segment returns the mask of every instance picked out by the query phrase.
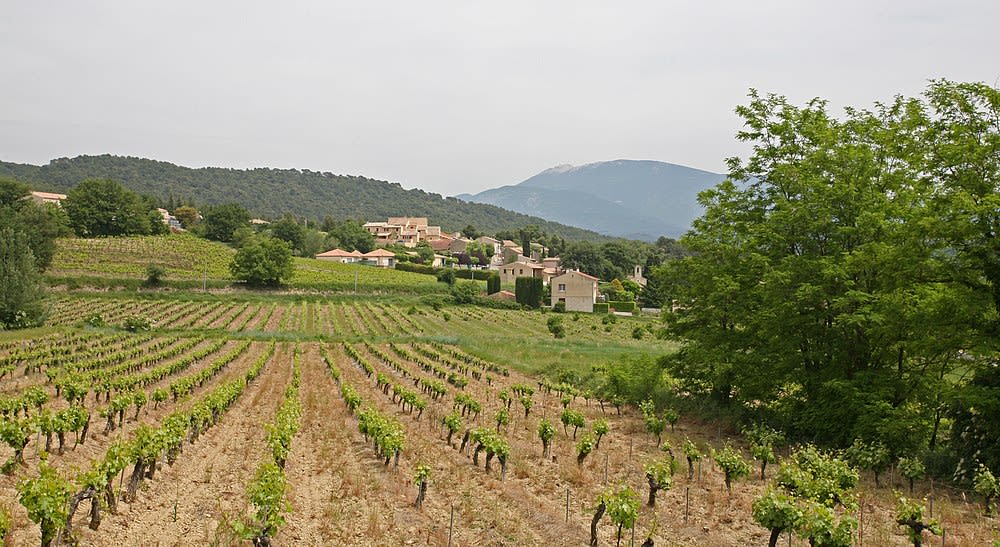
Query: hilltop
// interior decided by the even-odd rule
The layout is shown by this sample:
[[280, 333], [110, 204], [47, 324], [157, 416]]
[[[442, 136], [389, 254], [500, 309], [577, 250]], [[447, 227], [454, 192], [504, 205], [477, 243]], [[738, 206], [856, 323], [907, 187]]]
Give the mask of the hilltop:
[[122, 182], [128, 189], [163, 200], [194, 201], [198, 206], [233, 202], [238, 203], [259, 217], [276, 218], [287, 213], [317, 220], [329, 215], [336, 219], [351, 218], [369, 220], [401, 215], [428, 217], [448, 231], [458, 231], [470, 224], [487, 233], [536, 225], [544, 232], [572, 240], [604, 240], [609, 238], [594, 232], [503, 209], [496, 206], [467, 202], [418, 189], [405, 189], [399, 184], [356, 176], [306, 170], [261, 168], [243, 170], [211, 167], [195, 169], [143, 158], [103, 155], [56, 159], [42, 166], [0, 162], [0, 176], [7, 176], [29, 183], [37, 190], [65, 192], [86, 178], [109, 178]]

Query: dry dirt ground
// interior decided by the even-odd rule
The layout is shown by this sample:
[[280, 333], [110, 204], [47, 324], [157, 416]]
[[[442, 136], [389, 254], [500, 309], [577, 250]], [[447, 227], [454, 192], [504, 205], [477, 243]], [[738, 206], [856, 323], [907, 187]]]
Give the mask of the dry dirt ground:
[[[565, 433], [558, 419], [562, 409], [558, 395], [541, 392], [533, 379], [514, 372], [489, 384], [471, 379], [465, 391], [484, 404], [477, 420], [464, 419], [463, 427], [490, 427], [502, 403], [497, 393], [517, 383], [535, 386], [534, 405], [527, 419], [518, 401], [511, 404], [511, 423], [502, 431], [512, 446], [507, 475], [501, 482], [498, 463], [488, 473], [458, 449], [460, 434], [448, 445], [439, 418], [452, 411], [454, 388], [440, 401], [430, 401], [422, 417], [403, 411], [351, 362], [338, 343], [323, 347], [314, 342], [302, 345], [301, 424], [286, 465], [290, 511], [275, 540], [276, 545], [449, 545], [449, 535], [454, 545], [586, 545], [596, 497], [608, 486], [630, 484], [644, 503], [648, 491], [642, 468], [663, 454], [634, 409], [621, 414], [578, 397], [571, 405], [585, 414], [588, 426], [601, 416], [610, 421], [611, 431], [581, 467], [577, 465], [572, 428]], [[162, 464], [153, 480], [145, 481], [134, 504], [119, 503], [118, 514], [105, 513], [99, 532], [88, 530], [82, 507], [74, 524], [82, 545], [207, 545], [235, 542], [227, 522], [249, 514], [245, 489], [258, 464], [268, 456], [263, 425], [273, 419], [292, 375], [292, 346], [283, 342], [257, 378], [215, 426], [186, 447], [174, 465]], [[768, 532], [753, 522], [748, 508], [766, 484], [755, 477], [735, 483], [731, 494], [725, 491], [722, 474], [707, 457], [691, 481], [681, 460], [672, 489], [659, 493], [655, 510], [642, 505], [634, 536], [636, 546], [651, 535], [656, 545], [765, 545]], [[331, 356], [344, 381], [359, 390], [365, 404], [397, 418], [406, 430], [406, 445], [398, 468], [384, 466], [358, 431], [357, 422], [342, 401], [338, 385], [321, 358], [321, 349]], [[935, 513], [947, 530], [946, 545], [990, 545], [998, 525], [960, 495], [935, 489]], [[860, 490], [865, 505], [863, 545], [907, 545], [903, 531], [892, 523], [891, 491], [885, 487], [875, 490], [867, 478]], [[683, 417], [675, 432], [664, 434], [677, 453], [686, 436], [696, 441], [704, 451], [725, 444], [716, 428]], [[89, 444], [59, 458], [63, 469], [83, 466], [106, 447], [110, 440], [99, 434]], [[37, 544], [38, 531], [15, 501], [9, 502], [16, 519], [11, 545]], [[243, 372], [267, 346], [259, 342], [194, 395]], [[421, 463], [432, 467], [430, 487], [422, 510], [415, 509], [414, 468]], [[543, 460], [536, 430], [543, 415], [557, 426], [551, 459]], [[411, 389], [413, 384], [358, 345], [375, 369]], [[600, 545], [615, 545], [614, 528], [606, 515], [598, 527]], [[14, 501], [16, 477], [0, 477], [0, 494]], [[170, 404], [140, 417], [154, 424], [175, 408]], [[396, 358], [414, 377], [426, 376], [415, 363]], [[918, 495], [931, 495], [930, 484], [918, 484]], [[622, 544], [629, 544], [633, 532], [626, 530]], [[927, 537], [929, 545], [940, 545], [940, 539]], [[277, 311], [269, 322], [281, 321]]]

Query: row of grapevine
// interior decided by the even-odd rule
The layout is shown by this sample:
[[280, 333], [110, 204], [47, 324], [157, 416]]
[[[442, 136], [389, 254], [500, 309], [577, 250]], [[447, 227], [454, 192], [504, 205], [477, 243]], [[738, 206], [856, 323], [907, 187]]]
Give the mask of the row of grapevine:
[[[219, 386], [195, 403], [190, 411], [170, 414], [158, 428], [144, 424], [137, 428], [129, 440], [117, 440], [110, 445], [102, 458], [94, 461], [89, 469], [79, 474], [72, 482], [60, 476], [57, 471], [44, 460], [40, 463], [38, 476], [26, 479], [18, 485], [19, 501], [27, 509], [29, 518], [40, 525], [42, 545], [48, 545], [61, 533], [64, 541], [72, 542], [74, 515], [81, 503], [90, 500], [89, 526], [96, 531], [100, 526], [102, 506], [115, 513], [119, 496], [126, 501], [135, 500], [141, 481], [154, 478], [158, 461], [162, 458], [172, 465], [181, 452], [185, 441], [195, 442], [199, 434], [217, 423], [221, 416], [242, 394], [249, 383], [257, 377], [274, 352], [273, 341], [268, 351], [252, 364], [244, 375]], [[130, 466], [132, 470], [127, 486], [123, 492], [116, 492], [113, 479]]]

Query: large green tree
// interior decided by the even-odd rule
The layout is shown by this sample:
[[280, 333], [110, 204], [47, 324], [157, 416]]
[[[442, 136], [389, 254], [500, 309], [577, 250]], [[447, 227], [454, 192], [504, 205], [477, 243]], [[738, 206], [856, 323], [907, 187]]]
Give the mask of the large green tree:
[[[714, 393], [721, 401], [753, 406], [754, 412], [767, 414], [799, 436], [834, 444], [849, 444], [855, 437], [882, 439], [898, 454], [933, 439], [958, 350], [980, 343], [982, 322], [993, 313], [992, 299], [980, 298], [989, 284], [981, 282], [984, 261], [965, 260], [966, 253], [956, 246], [956, 231], [981, 247], [988, 245], [972, 218], [955, 218], [956, 196], [950, 182], [933, 168], [935, 151], [945, 146], [933, 128], [944, 118], [937, 97], [949, 104], [962, 101], [968, 91], [950, 82], [935, 82], [924, 99], [900, 97], [871, 111], [847, 109], [842, 120], [831, 116], [821, 99], [796, 107], [782, 97], [751, 92], [749, 103], [736, 109], [746, 125], [737, 138], [754, 146], [751, 157], [729, 159], [729, 180], [699, 196], [707, 210], [681, 242], [694, 255], [667, 263], [668, 295], [680, 305], [667, 318], [672, 330], [688, 342], [671, 366], [694, 389]], [[996, 133], [996, 125], [982, 124], [980, 134]], [[996, 177], [991, 189], [984, 194], [996, 195]]]
[[294, 272], [291, 249], [287, 242], [272, 237], [264, 236], [246, 245], [237, 252], [230, 265], [231, 274], [236, 278], [252, 286], [278, 286], [284, 281], [291, 278]]
[[22, 232], [15, 231], [9, 228], [2, 228], [0, 232], [0, 329], [33, 327], [41, 323], [45, 319], [44, 293], [41, 287], [40, 278], [27, 236]]
[[206, 238], [223, 242], [233, 242], [235, 232], [242, 227], [248, 227], [251, 218], [249, 212], [240, 205], [230, 203], [206, 208], [203, 213], [203, 219], [200, 226]]
[[92, 237], [148, 234], [150, 230], [149, 210], [137, 194], [125, 188], [118, 182], [108, 179], [88, 179], [83, 181], [70, 191], [64, 201], [63, 206], [69, 218], [71, 227], [80, 237]]
[[375, 247], [375, 242], [374, 235], [369, 232], [363, 227], [362, 223], [348, 219], [339, 223], [335, 223], [332, 228], [328, 233], [328, 245], [333, 246], [338, 246], [343, 249], [349, 251], [356, 250], [360, 252], [365, 253], [372, 251]]
[[0, 229], [7, 228], [22, 233], [27, 239], [38, 270], [45, 270], [49, 265], [55, 250], [55, 238], [72, 234], [68, 227], [68, 219], [62, 209], [52, 204], [38, 205], [27, 199], [31, 191], [27, 185], [11, 179], [0, 178]]

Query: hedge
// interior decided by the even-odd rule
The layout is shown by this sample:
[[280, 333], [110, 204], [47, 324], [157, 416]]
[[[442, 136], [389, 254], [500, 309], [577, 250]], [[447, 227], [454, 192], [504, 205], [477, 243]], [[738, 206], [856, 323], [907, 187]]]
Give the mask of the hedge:
[[515, 293], [517, 303], [537, 309], [540, 305], [543, 292], [543, 283], [541, 278], [518, 277], [515, 281]]
[[395, 269], [397, 270], [432, 275], [436, 275], [440, 268], [433, 268], [435, 267], [420, 264], [416, 264], [408, 262], [396, 262]]
[[607, 314], [609, 311], [609, 307], [608, 303], [595, 303], [593, 307], [593, 313]]
[[637, 309], [637, 304], [633, 301], [613, 301], [606, 304], [615, 311], [619, 312], [623, 312], [634, 313]]

